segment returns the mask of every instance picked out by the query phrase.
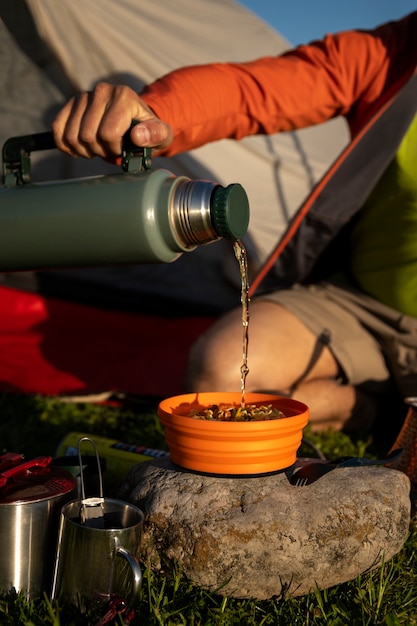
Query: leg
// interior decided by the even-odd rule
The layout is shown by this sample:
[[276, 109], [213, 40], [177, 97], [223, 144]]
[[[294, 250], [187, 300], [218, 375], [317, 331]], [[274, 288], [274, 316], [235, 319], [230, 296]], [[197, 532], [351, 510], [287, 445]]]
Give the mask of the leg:
[[[254, 300], [250, 308], [247, 391], [272, 391], [285, 395], [291, 395], [310, 406], [312, 424], [322, 428], [332, 426], [340, 429], [351, 417], [358, 398], [353, 386], [340, 384], [337, 380], [340, 373], [340, 368], [330, 349], [290, 311], [277, 303], [266, 300]], [[240, 389], [240, 368], [242, 364], [242, 340], [241, 309], [236, 309], [225, 316], [197, 341], [191, 352], [188, 365], [186, 383], [187, 389], [195, 391], [211, 391], [215, 390], [236, 391]]]
[[[279, 380], [280, 390], [287, 394], [308, 363], [316, 343], [316, 337], [289, 311], [283, 307], [271, 302], [262, 300], [252, 302], [250, 309], [248, 363], [250, 372], [247, 379], [247, 391], [263, 389], [275, 389]], [[242, 364], [242, 338], [241, 309], [235, 309], [224, 316], [198, 340], [191, 352], [188, 373], [189, 386], [200, 391], [218, 389], [229, 391], [240, 390], [240, 368]], [[313, 370], [307, 373], [307, 380], [317, 376], [336, 377], [338, 370], [337, 365], [328, 350], [320, 355], [317, 363], [313, 365]]]

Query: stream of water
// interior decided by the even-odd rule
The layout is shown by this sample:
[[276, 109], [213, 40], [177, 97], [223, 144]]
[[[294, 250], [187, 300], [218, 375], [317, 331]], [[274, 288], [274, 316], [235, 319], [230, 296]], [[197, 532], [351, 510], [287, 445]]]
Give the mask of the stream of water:
[[248, 278], [247, 255], [246, 250], [242, 242], [238, 240], [233, 243], [234, 253], [239, 265], [241, 281], [241, 294], [242, 316], [241, 316], [243, 332], [242, 353], [243, 361], [240, 369], [241, 391], [241, 406], [245, 407], [245, 400], [246, 378], [249, 372], [248, 365], [248, 339], [249, 317], [249, 283]]

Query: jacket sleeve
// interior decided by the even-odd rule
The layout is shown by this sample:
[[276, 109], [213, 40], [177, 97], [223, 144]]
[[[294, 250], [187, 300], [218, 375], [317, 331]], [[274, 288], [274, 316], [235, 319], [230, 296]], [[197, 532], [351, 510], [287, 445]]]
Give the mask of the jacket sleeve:
[[372, 31], [350, 31], [326, 36], [323, 40], [299, 47], [280, 56], [262, 58], [248, 63], [216, 63], [208, 65], [186, 67], [172, 72], [145, 88], [141, 96], [159, 117], [171, 125], [174, 131], [174, 141], [165, 153], [168, 157], [222, 138], [240, 139], [248, 135], [286, 131], [320, 123], [339, 115], [345, 115], [353, 133], [358, 119], [362, 119], [388, 86], [396, 80], [399, 71], [416, 64], [417, 56], [415, 37], [417, 30], [417, 11], [402, 20], [386, 24]]

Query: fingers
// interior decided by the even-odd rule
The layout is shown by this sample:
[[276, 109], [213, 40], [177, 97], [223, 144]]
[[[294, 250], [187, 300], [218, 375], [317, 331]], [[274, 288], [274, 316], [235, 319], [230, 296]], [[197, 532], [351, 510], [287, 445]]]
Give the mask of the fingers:
[[131, 140], [136, 145], [161, 149], [169, 145], [172, 139], [172, 130], [167, 124], [158, 119], [145, 103], [133, 90], [126, 86], [116, 86], [105, 83], [99, 83], [92, 92], [85, 92], [71, 99], [59, 112], [52, 125], [52, 131], [57, 148], [73, 156], [89, 158], [96, 156], [106, 158], [120, 155], [122, 148], [122, 137], [129, 129], [134, 119], [138, 120], [142, 123], [134, 127], [131, 132]]

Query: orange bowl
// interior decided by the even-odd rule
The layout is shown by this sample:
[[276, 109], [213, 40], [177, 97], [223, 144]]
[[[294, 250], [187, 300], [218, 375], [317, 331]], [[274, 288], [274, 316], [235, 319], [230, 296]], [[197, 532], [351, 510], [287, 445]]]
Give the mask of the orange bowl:
[[283, 412], [286, 417], [268, 420], [246, 422], [206, 420], [189, 417], [190, 411], [194, 409], [201, 410], [215, 404], [241, 405], [241, 392], [206, 392], [174, 396], [161, 401], [158, 407], [158, 416], [164, 427], [166, 441], [170, 451], [171, 461], [184, 468], [199, 472], [225, 475], [270, 473], [290, 467], [296, 460], [296, 454], [302, 439], [302, 430], [308, 424], [309, 410], [306, 405], [296, 400], [279, 396], [259, 393], [246, 393], [245, 398], [246, 404], [262, 405], [269, 404]]

